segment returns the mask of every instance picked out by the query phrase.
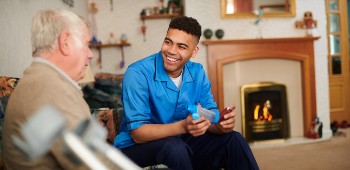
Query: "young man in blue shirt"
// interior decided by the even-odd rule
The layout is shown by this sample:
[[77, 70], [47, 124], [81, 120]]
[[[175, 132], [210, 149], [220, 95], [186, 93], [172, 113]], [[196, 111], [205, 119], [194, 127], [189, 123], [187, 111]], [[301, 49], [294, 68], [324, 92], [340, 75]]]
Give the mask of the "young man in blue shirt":
[[196, 20], [190, 17], [178, 17], [171, 21], [160, 52], [154, 54], [130, 65], [125, 73], [123, 80], [122, 95], [124, 110], [123, 118], [120, 130], [114, 141], [114, 145], [119, 148], [138, 165], [143, 167], [158, 164], [164, 164], [173, 169], [217, 169], [221, 168], [230, 169], [259, 169], [250, 147], [243, 137], [237, 132], [233, 131], [235, 124], [235, 113], [231, 112], [225, 115], [223, 120], [216, 124], [212, 124], [203, 117], [197, 120], [193, 119], [186, 109], [188, 105], [200, 104], [204, 108], [218, 113], [217, 105], [212, 96], [210, 83], [201, 64], [189, 61], [199, 51], [198, 45], [201, 34], [201, 26]]

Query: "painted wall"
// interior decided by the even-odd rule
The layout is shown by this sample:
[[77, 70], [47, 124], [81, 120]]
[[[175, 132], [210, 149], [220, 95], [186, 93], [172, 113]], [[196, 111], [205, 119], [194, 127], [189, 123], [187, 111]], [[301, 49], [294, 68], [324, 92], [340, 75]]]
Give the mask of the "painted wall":
[[17, 77], [21, 77], [25, 68], [29, 66], [32, 60], [31, 39], [30, 41], [31, 31], [31, 22], [32, 18], [38, 10], [50, 8], [61, 8], [70, 10], [84, 17], [87, 16], [87, 2], [74, 0], [74, 7], [70, 7], [61, 0], [0, 0], [0, 35], [1, 39], [0, 44], [0, 75], [12, 76]]
[[[102, 50], [102, 69], [98, 68], [96, 64], [98, 53], [94, 50], [94, 58], [91, 63], [94, 72], [107, 72], [117, 74], [122, 74], [130, 63], [145, 57], [160, 50], [161, 44], [163, 40], [170, 20], [164, 19], [146, 20], [145, 25], [147, 26], [146, 41], [143, 41], [143, 37], [140, 30], [142, 23], [139, 16], [142, 9], [146, 7], [158, 6], [159, 0], [113, 0], [113, 12], [110, 8], [110, 1], [88, 0], [75, 0], [75, 7], [71, 8], [65, 5], [59, 0], [0, 0], [0, 37], [2, 37], [2, 41], [0, 41], [0, 75], [21, 77], [23, 70], [31, 63], [30, 26], [31, 18], [37, 10], [53, 7], [69, 9], [85, 17], [92, 17], [87, 11], [89, 2], [96, 2], [97, 6], [99, 10], [95, 16], [97, 29], [97, 36], [103, 42], [108, 42], [109, 35], [112, 31], [118, 39], [122, 33], [127, 34], [131, 46], [124, 49], [126, 67], [120, 69], [119, 64], [121, 60], [121, 52], [119, 48], [106, 48]], [[261, 24], [262, 37], [266, 38], [277, 37], [299, 37], [305, 35], [305, 31], [294, 28], [295, 21], [302, 19], [305, 11], [312, 11], [315, 18], [318, 22], [318, 26], [315, 32], [321, 38], [315, 42], [315, 62], [317, 105], [318, 114], [325, 125], [325, 132], [324, 136], [330, 136], [332, 132], [328, 129], [329, 121], [329, 105], [328, 82], [326, 25], [325, 4], [325, 0], [316, 0], [312, 1], [296, 0], [296, 16], [288, 18], [264, 18]], [[196, 18], [202, 26], [203, 30], [209, 28], [215, 31], [220, 28], [225, 31], [224, 39], [241, 39], [254, 38], [258, 37], [258, 30], [254, 23], [255, 19], [222, 19], [220, 15], [220, 0], [185, 0], [184, 2], [186, 15]], [[205, 69], [207, 68], [206, 47], [200, 43], [200, 50], [197, 56], [193, 61], [202, 63]]]

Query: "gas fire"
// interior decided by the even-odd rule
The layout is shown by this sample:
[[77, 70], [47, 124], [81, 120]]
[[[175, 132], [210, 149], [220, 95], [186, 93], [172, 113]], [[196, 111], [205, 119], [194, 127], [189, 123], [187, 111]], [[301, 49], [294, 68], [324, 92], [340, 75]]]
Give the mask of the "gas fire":
[[271, 113], [269, 111], [271, 108], [272, 107], [270, 102], [268, 99], [264, 104], [263, 108], [262, 109], [262, 115], [259, 114], [260, 108], [261, 107], [258, 103], [255, 107], [254, 112], [254, 120], [259, 121], [268, 120], [266, 121], [271, 121], [273, 117]]

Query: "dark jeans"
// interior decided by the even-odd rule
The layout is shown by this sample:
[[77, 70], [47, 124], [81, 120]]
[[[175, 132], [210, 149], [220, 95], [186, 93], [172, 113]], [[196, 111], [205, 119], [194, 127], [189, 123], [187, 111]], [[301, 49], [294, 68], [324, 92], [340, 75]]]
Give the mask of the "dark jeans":
[[253, 154], [248, 144], [239, 132], [234, 132], [222, 135], [219, 135], [208, 133], [198, 137], [194, 137], [188, 134], [181, 137], [170, 137], [142, 144], [138, 144], [121, 150], [125, 154], [137, 164], [142, 167], [144, 167], [159, 164], [167, 165], [169, 168], [177, 170], [198, 169], [202, 170], [211, 169], [218, 169], [223, 168], [226, 170], [238, 169], [236, 170], [255, 170], [259, 169]]

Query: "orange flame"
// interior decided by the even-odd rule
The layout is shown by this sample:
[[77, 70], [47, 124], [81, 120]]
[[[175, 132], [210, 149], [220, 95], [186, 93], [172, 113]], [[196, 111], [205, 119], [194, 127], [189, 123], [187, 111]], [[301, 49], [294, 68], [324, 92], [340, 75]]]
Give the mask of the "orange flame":
[[263, 115], [259, 115], [260, 105], [256, 105], [255, 109], [254, 110], [254, 120], [260, 121], [258, 120], [264, 120], [271, 121], [273, 117], [272, 114], [270, 114], [269, 110], [265, 102], [263, 109], [262, 108], [263, 112]]
[[256, 105], [254, 112], [254, 120], [258, 120], [258, 116], [260, 107], [260, 105]]

